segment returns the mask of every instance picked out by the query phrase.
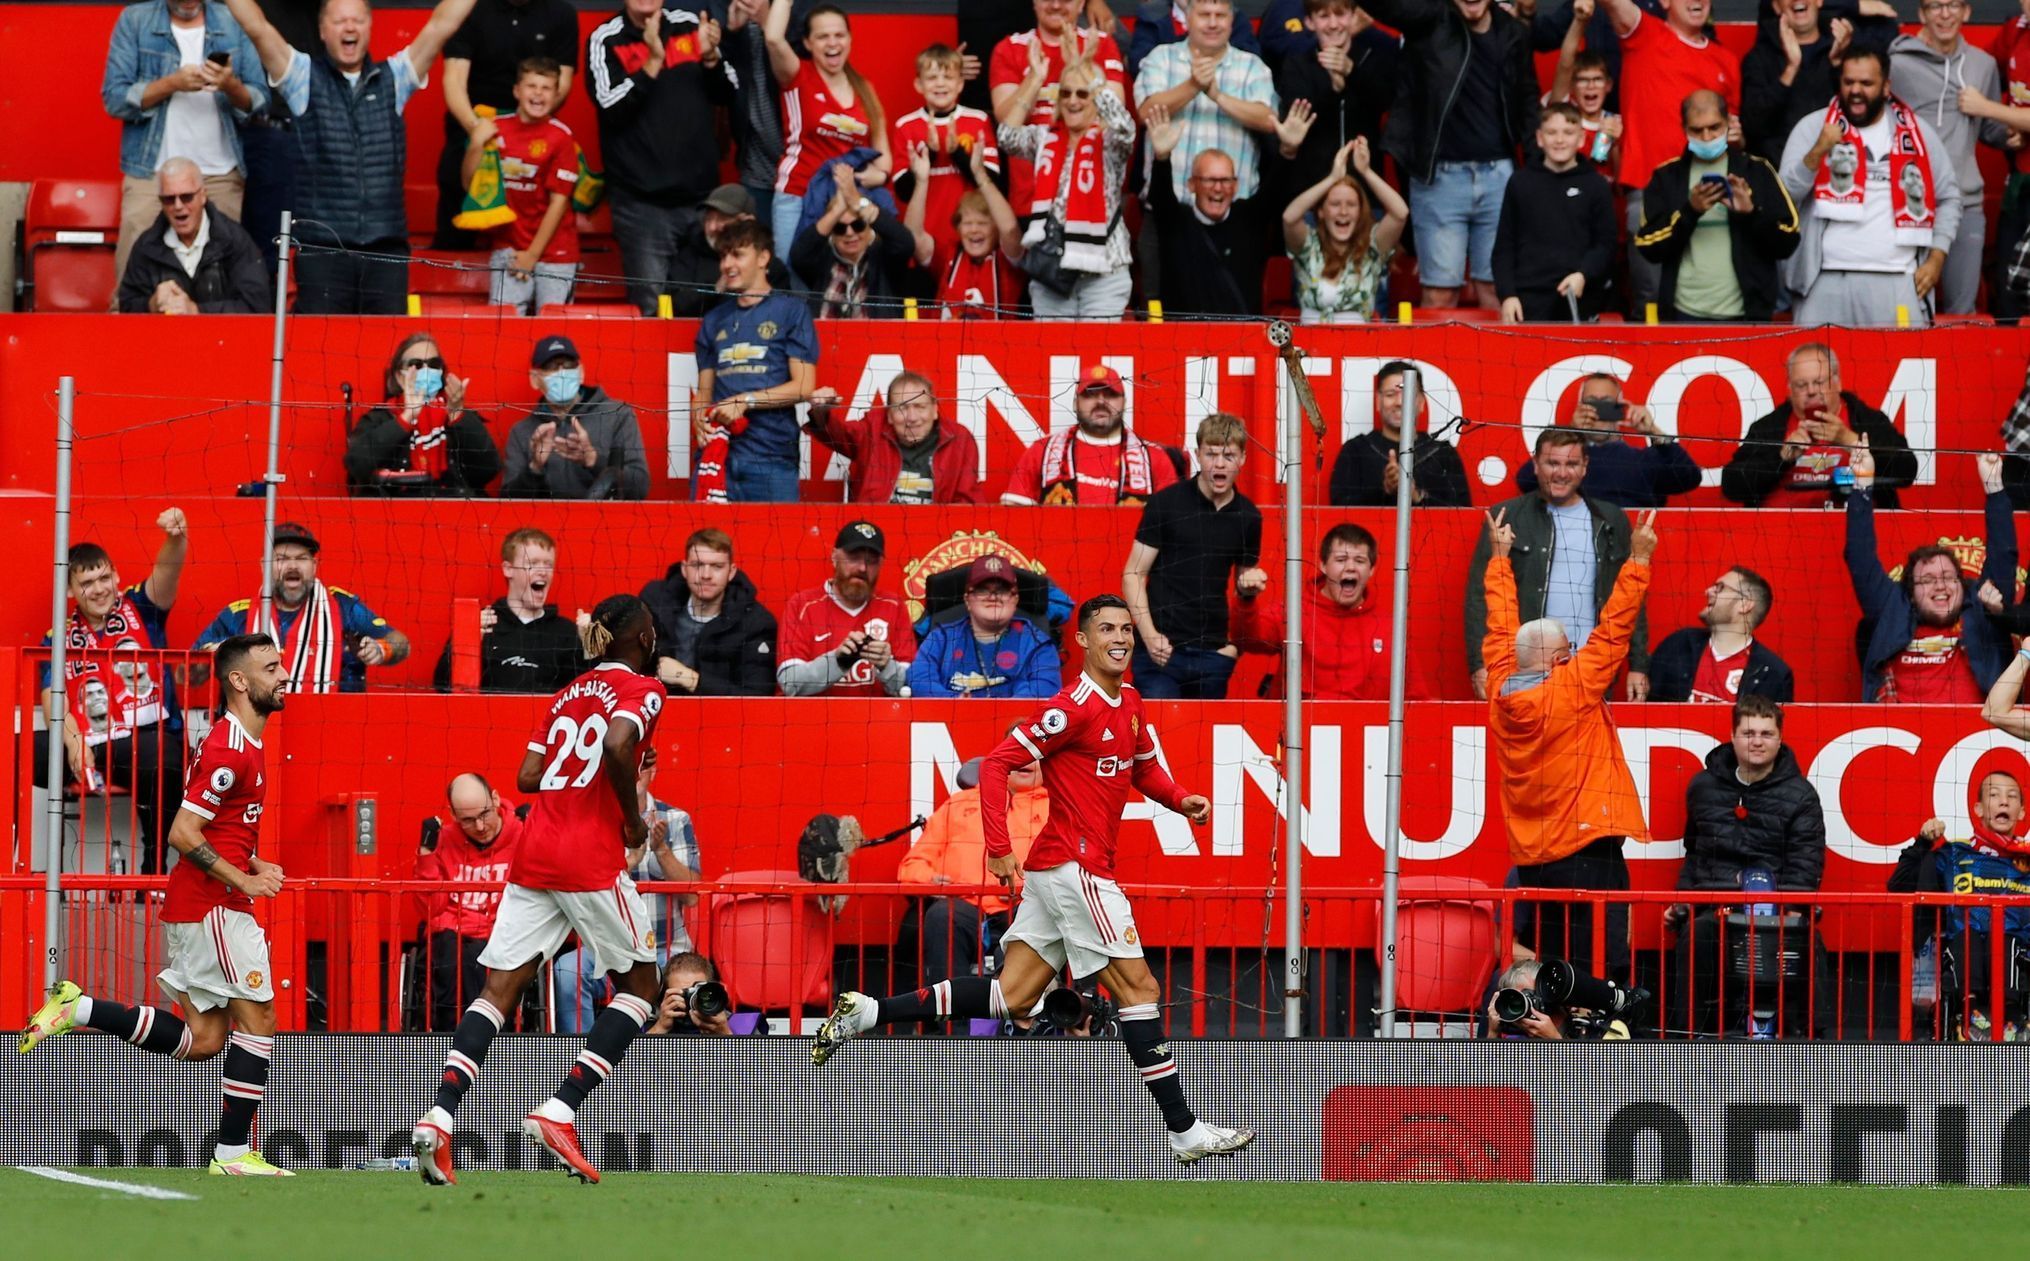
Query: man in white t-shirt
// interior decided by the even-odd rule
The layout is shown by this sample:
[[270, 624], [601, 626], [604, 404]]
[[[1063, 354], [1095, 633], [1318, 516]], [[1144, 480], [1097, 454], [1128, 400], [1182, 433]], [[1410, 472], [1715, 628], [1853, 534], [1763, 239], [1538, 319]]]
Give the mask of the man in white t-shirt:
[[1795, 296], [1798, 325], [1892, 325], [1901, 308], [1912, 325], [1929, 324], [1937, 289], [1962, 219], [1962, 200], [1954, 163], [1932, 124], [1889, 92], [1886, 57], [1874, 49], [1850, 49], [1841, 67], [1838, 100], [1795, 124], [1784, 147], [1778, 174], [1798, 207], [1802, 240], [1788, 262], [1787, 283]]
[[203, 175], [206, 202], [236, 221], [240, 216], [246, 176], [236, 121], [265, 108], [268, 98], [255, 49], [224, 4], [197, 0], [148, 0], [122, 10], [111, 39], [102, 84], [102, 99], [107, 113], [123, 122], [120, 161], [123, 179], [121, 215], [114, 274], [123, 275], [133, 242], [160, 214], [155, 176], [165, 160], [178, 157], [194, 161]]

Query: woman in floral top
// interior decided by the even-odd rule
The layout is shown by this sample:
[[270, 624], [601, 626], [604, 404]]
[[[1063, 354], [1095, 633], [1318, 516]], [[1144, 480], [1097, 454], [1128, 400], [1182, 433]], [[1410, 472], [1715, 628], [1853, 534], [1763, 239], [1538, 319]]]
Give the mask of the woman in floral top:
[[[1373, 319], [1391, 258], [1405, 226], [1409, 210], [1402, 196], [1371, 168], [1366, 138], [1357, 138], [1336, 153], [1330, 174], [1292, 200], [1283, 217], [1285, 243], [1294, 265], [1297, 298], [1304, 323], [1360, 322]], [[1362, 183], [1371, 191], [1384, 216], [1378, 221], [1372, 220]], [[1316, 208], [1316, 229], [1305, 219]], [[1347, 175], [1350, 162], [1360, 182]]]

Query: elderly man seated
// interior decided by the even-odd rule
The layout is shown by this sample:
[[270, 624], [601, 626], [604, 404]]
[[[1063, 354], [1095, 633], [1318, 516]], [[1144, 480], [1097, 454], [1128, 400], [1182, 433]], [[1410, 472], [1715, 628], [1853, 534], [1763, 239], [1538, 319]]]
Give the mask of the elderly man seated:
[[157, 177], [162, 213], [136, 241], [128, 257], [116, 299], [121, 313], [195, 314], [204, 313], [256, 314], [272, 302], [272, 289], [263, 270], [261, 253], [250, 236], [233, 220], [207, 203], [203, 175], [196, 163], [181, 157], [165, 161]]

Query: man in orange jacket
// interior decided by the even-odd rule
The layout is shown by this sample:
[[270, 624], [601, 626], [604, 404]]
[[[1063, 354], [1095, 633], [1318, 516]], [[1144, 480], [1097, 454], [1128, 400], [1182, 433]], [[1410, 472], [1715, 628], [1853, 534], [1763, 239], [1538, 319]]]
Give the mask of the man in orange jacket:
[[[1630, 884], [1622, 849], [1627, 838], [1648, 839], [1640, 801], [1605, 701], [1624, 663], [1651, 576], [1649, 561], [1657, 545], [1653, 511], [1642, 516], [1631, 536], [1629, 563], [1623, 566], [1586, 645], [1575, 654], [1564, 626], [1549, 617], [1522, 624], [1511, 561], [1514, 532], [1500, 509], [1486, 517], [1491, 556], [1484, 579], [1488, 614], [1483, 654], [1488, 672], [1489, 729], [1516, 882], [1522, 888], [1627, 890]], [[1563, 957], [1585, 971], [1594, 964], [1592, 908], [1575, 902], [1518, 905], [1517, 936], [1540, 956]], [[1607, 908], [1605, 974], [1626, 983], [1628, 976], [1628, 917], [1625, 904]]]
[[[898, 883], [973, 886], [997, 883], [987, 868], [980, 790], [976, 786], [955, 791], [932, 815], [897, 871]], [[994, 927], [997, 936], [1008, 927], [1011, 902], [1007, 896], [987, 895], [976, 899], [943, 897], [925, 899], [920, 932], [923, 962], [922, 983], [926, 985], [958, 975], [970, 975], [983, 956], [982, 920]], [[1043, 787], [1039, 763], [1010, 772], [1009, 836], [1019, 866], [1048, 817], [1048, 793]]]

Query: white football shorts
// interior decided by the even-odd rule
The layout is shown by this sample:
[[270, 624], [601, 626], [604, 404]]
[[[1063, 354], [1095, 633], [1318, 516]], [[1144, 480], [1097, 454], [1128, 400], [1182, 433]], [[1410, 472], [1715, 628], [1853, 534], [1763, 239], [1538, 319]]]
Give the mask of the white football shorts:
[[172, 998], [181, 994], [195, 1010], [204, 1011], [225, 1007], [231, 998], [272, 1004], [274, 995], [266, 935], [251, 914], [219, 906], [195, 923], [165, 923], [168, 963], [158, 975], [158, 985]]
[[491, 970], [511, 971], [539, 957], [546, 960], [553, 957], [573, 930], [592, 955], [600, 972], [625, 972], [638, 962], [657, 960], [654, 924], [632, 879], [623, 872], [609, 889], [590, 891], [555, 891], [508, 884], [498, 905], [494, 926], [478, 962]]
[[1073, 861], [1051, 868], [1025, 873], [1020, 904], [1004, 942], [1024, 941], [1054, 968], [1069, 964], [1073, 977], [1080, 980], [1102, 971], [1112, 959], [1144, 956], [1128, 900], [1115, 880], [1095, 876]]

